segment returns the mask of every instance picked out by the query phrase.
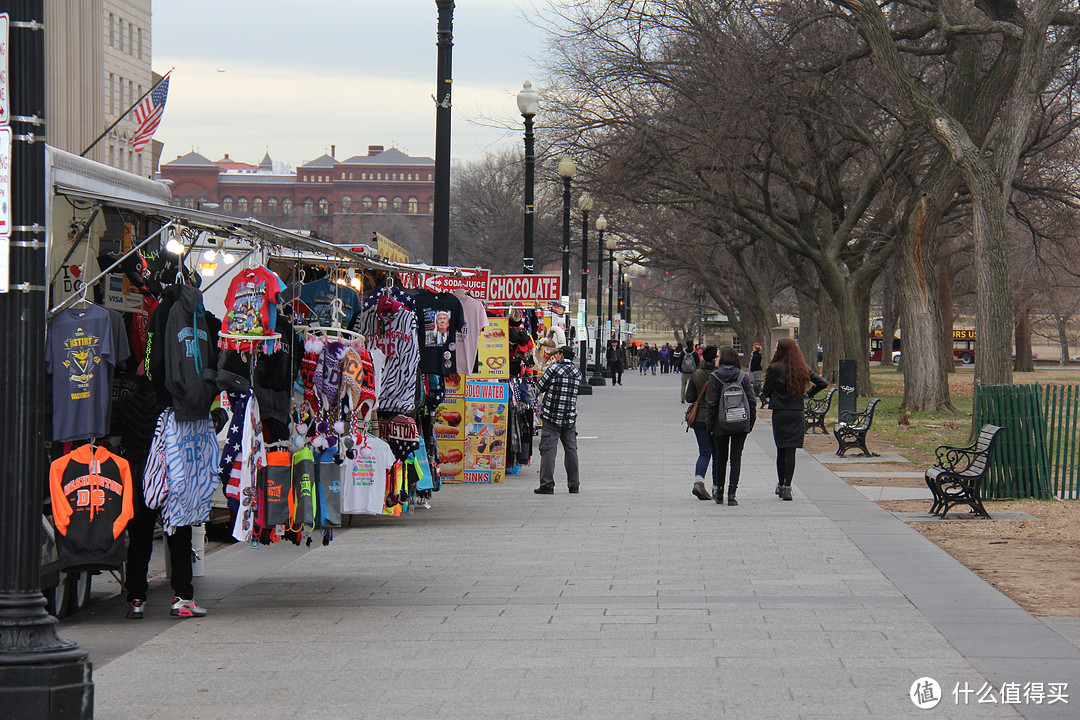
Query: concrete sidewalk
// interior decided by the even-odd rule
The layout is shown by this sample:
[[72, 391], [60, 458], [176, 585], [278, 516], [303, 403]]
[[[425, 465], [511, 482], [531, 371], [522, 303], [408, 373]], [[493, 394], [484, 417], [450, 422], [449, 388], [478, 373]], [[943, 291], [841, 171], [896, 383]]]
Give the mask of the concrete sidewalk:
[[[811, 458], [799, 453], [794, 503], [777, 500], [770, 427], [761, 422], [747, 442], [737, 508], [699, 501], [690, 494], [696, 443], [683, 429], [677, 376], [625, 374], [624, 386], [600, 388], [580, 401], [581, 495], [567, 495], [560, 465], [555, 496], [535, 496], [538, 461], [502, 486], [446, 486], [430, 509], [402, 519], [363, 518], [356, 528], [339, 531], [330, 547], [230, 547], [209, 556], [196, 595], [211, 614], [201, 621], [168, 618], [168, 585], [153, 588], [144, 622], [126, 621], [121, 597], [61, 623], [60, 632], [92, 653], [98, 719], [231, 718], [621, 718], [1076, 718], [1080, 712], [1080, 650]], [[1069, 702], [1002, 704], [1001, 686], [1068, 682]], [[913, 683], [924, 676], [940, 683], [941, 703], [929, 711], [917, 709], [908, 695]]]

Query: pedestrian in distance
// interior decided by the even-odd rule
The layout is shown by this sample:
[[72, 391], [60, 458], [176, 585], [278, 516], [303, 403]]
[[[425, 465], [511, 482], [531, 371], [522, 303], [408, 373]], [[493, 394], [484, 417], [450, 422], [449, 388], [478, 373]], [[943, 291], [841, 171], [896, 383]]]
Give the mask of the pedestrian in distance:
[[736, 492], [739, 484], [741, 468], [741, 458], [747, 435], [752, 430], [756, 420], [757, 396], [749, 375], [741, 370], [738, 353], [731, 347], [722, 347], [719, 352], [715, 369], [709, 376], [705, 399], [706, 403], [706, 426], [711, 434], [713, 446], [713, 478], [712, 497], [716, 504], [723, 504], [725, 485], [725, 470], [729, 469], [727, 488], [727, 506], [737, 506]]
[[621, 381], [622, 377], [624, 361], [623, 357], [624, 351], [620, 343], [612, 339], [608, 344], [606, 360], [611, 371], [612, 385], [622, 385]]
[[694, 419], [690, 427], [694, 432], [698, 447], [698, 453], [695, 465], [695, 475], [692, 493], [701, 500], [708, 500], [712, 496], [705, 486], [705, 476], [711, 461], [715, 466], [714, 447], [707, 423], [705, 394], [711, 374], [716, 369], [715, 362], [718, 351], [715, 346], [708, 346], [703, 353], [703, 361], [689, 379], [684, 398], [687, 403], [698, 403]]
[[660, 351], [657, 345], [654, 343], [651, 347], [649, 355], [649, 363], [651, 374], [656, 376], [657, 372], [657, 369], [660, 363]]
[[579, 468], [576, 425], [578, 389], [582, 381], [581, 371], [573, 361], [575, 351], [569, 346], [564, 346], [556, 350], [537, 385], [537, 391], [541, 397], [540, 414], [542, 425], [539, 447], [541, 458], [539, 487], [533, 491], [537, 494], [554, 494], [554, 471], [560, 441], [563, 447], [568, 489], [570, 493], [579, 493]]
[[750, 357], [748, 370], [755, 390], [758, 395], [761, 395], [763, 370], [761, 350], [761, 344], [755, 343]]
[[828, 385], [827, 381], [817, 373], [809, 369], [796, 342], [789, 338], [783, 338], [778, 341], [772, 360], [765, 370], [762, 395], [772, 410], [772, 425], [774, 441], [777, 449], [777, 472], [778, 482], [775, 492], [783, 500], [792, 501], [791, 484], [794, 472], [796, 449], [802, 448], [805, 433], [804, 394], [812, 396]]
[[[670, 354], [670, 359], [673, 370], [678, 371], [681, 367], [682, 361], [685, 354], [681, 343], [676, 342], [672, 348]], [[680, 394], [680, 401], [682, 398], [682, 391]]]
[[647, 366], [649, 362], [650, 352], [648, 344], [643, 343], [638, 350], [638, 359], [639, 375], [645, 375]]
[[700, 360], [694, 351], [691, 343], [687, 342], [684, 350], [680, 347], [680, 358], [678, 362], [681, 377], [680, 386], [680, 398], [681, 402], [685, 402], [686, 390], [689, 380], [693, 373], [697, 368]]
[[669, 344], [665, 343], [659, 351], [661, 374], [666, 374], [669, 372], [671, 361], [671, 349]]

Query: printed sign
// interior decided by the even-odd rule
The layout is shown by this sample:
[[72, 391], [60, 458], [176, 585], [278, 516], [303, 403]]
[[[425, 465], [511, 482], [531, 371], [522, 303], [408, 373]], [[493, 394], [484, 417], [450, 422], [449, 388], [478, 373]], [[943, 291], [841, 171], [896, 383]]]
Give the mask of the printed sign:
[[510, 390], [508, 383], [473, 380], [469, 379], [466, 384], [465, 411], [464, 474], [463, 481], [469, 483], [500, 483], [504, 481], [507, 446], [507, 422]]
[[561, 280], [560, 275], [501, 275], [491, 276], [488, 288], [488, 303], [500, 305], [515, 303], [547, 303], [558, 302], [560, 298]]
[[436, 409], [434, 417], [434, 434], [437, 442], [439, 469], [442, 482], [462, 482], [464, 478], [464, 438], [465, 392], [466, 376], [456, 374], [445, 377], [445, 400]]
[[0, 125], [7, 125], [10, 119], [9, 102], [9, 13], [1, 13], [0, 18]]
[[463, 290], [470, 293], [474, 298], [483, 301], [488, 300], [489, 270], [468, 271], [475, 274], [471, 277], [459, 277], [418, 272], [402, 274], [402, 283], [406, 288], [425, 289], [436, 293]]
[[489, 318], [488, 323], [481, 332], [478, 350], [478, 371], [473, 377], [480, 379], [509, 379], [509, 361], [510, 355], [509, 318]]

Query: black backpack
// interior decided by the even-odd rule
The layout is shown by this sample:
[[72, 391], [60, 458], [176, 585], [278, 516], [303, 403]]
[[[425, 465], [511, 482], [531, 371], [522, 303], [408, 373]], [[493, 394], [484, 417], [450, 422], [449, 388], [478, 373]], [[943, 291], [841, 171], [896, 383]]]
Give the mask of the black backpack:
[[751, 425], [751, 411], [748, 397], [742, 383], [743, 374], [741, 373], [734, 381], [724, 382], [722, 386], [715, 428], [716, 434], [736, 434], [749, 432]]

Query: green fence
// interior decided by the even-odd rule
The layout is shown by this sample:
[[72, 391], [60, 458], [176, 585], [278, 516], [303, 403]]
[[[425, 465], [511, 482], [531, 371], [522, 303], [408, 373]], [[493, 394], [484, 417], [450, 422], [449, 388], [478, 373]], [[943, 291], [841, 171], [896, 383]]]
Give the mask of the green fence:
[[988, 423], [1001, 426], [1004, 430], [995, 447], [988, 479], [983, 492], [985, 498], [1080, 499], [1080, 385], [1032, 385], [976, 386], [974, 429]]

